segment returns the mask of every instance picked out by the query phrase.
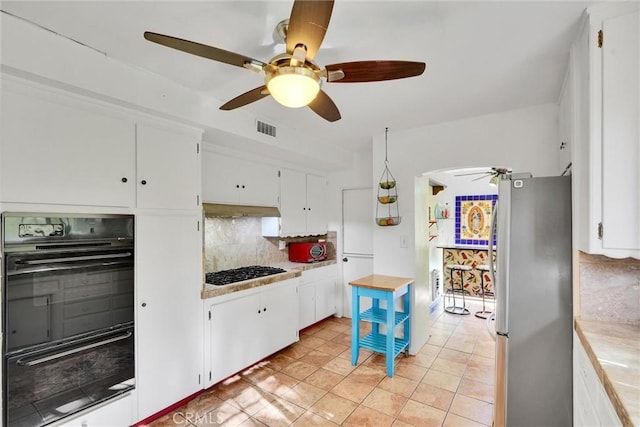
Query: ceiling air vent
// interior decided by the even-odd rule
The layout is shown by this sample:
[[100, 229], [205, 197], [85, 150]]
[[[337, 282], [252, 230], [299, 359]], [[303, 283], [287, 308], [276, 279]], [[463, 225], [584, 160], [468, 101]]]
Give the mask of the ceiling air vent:
[[257, 120], [256, 122], [257, 128], [257, 132], [264, 134], [269, 136], [276, 137], [276, 127], [267, 123]]

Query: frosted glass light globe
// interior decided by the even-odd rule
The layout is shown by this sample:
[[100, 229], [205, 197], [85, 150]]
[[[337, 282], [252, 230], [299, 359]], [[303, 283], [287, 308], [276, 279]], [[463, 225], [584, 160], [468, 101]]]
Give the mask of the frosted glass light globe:
[[266, 84], [269, 92], [277, 102], [287, 107], [293, 108], [297, 108], [305, 106], [315, 99], [320, 89], [320, 78], [312, 71], [303, 67], [290, 67], [288, 66], [279, 68], [272, 73], [268, 74], [266, 78]]

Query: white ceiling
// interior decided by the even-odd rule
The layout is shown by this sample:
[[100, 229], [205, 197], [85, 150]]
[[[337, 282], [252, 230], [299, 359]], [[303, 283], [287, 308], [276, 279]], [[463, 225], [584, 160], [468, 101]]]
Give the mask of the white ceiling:
[[[339, 1], [335, 3], [329, 29], [315, 61], [319, 66], [341, 62], [378, 59], [398, 59], [427, 62], [427, 69], [422, 76], [395, 81], [352, 84], [327, 83], [323, 88], [341, 110], [342, 119], [334, 123], [326, 122], [307, 108], [289, 109], [281, 106], [269, 97], [242, 108], [261, 119], [302, 131], [309, 135], [352, 148], [371, 141], [371, 135], [384, 133], [384, 126], [393, 131], [544, 103], [557, 101], [568, 62], [570, 45], [576, 36], [582, 11], [593, 2], [579, 1], [471, 1]], [[153, 31], [211, 45], [265, 61], [284, 50], [284, 45], [275, 45], [272, 36], [276, 23], [289, 17], [292, 1], [1, 1], [2, 10], [40, 25], [105, 53], [110, 57], [167, 77], [183, 85], [219, 99], [221, 104], [238, 95], [263, 84], [261, 76], [243, 69], [194, 56], [145, 41], [143, 31]]]

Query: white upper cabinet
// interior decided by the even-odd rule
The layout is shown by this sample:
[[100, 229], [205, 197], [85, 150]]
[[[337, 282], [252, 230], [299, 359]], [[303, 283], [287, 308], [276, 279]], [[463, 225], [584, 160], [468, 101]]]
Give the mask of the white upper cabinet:
[[326, 178], [285, 169], [281, 171], [280, 194], [281, 228], [279, 235], [285, 236], [327, 234], [327, 217], [325, 197], [326, 191]]
[[602, 48], [602, 150], [603, 171], [602, 180], [602, 214], [603, 226], [602, 245], [604, 250], [640, 250], [640, 134], [639, 130], [640, 116], [639, 100], [640, 96], [640, 18], [640, 13], [636, 8], [635, 12], [603, 19], [602, 28], [605, 39]]
[[3, 79], [2, 84], [0, 136], [1, 140], [0, 197], [3, 202], [124, 207], [130, 206], [134, 192], [135, 181], [134, 170], [135, 124], [97, 104], [13, 80]]
[[281, 197], [280, 201], [281, 221], [281, 227], [280, 234], [284, 236], [289, 235], [303, 235], [307, 234], [306, 223], [306, 211], [307, 197], [306, 174], [300, 172], [283, 169], [281, 172], [281, 182], [280, 189]]
[[199, 147], [202, 131], [165, 121], [152, 119], [109, 105], [24, 81], [3, 78], [0, 132], [1, 137], [0, 200], [7, 203], [20, 203], [132, 208], [184, 210], [198, 209], [200, 205], [200, 162]]
[[572, 51], [572, 65], [574, 78], [572, 95], [575, 112], [574, 193], [578, 249], [592, 254], [602, 254], [613, 257], [640, 257], [640, 155], [639, 108], [640, 44], [639, 5], [635, 1], [610, 5], [606, 4], [590, 9], [587, 15], [587, 22]]
[[200, 136], [199, 131], [192, 131], [159, 123], [149, 124], [145, 123], [136, 125], [137, 183], [137, 204], [139, 208], [183, 210], [195, 209], [200, 207], [200, 156], [199, 152]]
[[306, 176], [306, 201], [307, 205], [306, 214], [306, 229], [308, 234], [326, 234], [327, 230], [327, 217], [326, 200], [327, 182], [325, 177], [308, 174]]
[[256, 206], [278, 206], [279, 184], [278, 170], [273, 166], [208, 151], [204, 151], [202, 158], [202, 187], [203, 201], [212, 203], [233, 204]]

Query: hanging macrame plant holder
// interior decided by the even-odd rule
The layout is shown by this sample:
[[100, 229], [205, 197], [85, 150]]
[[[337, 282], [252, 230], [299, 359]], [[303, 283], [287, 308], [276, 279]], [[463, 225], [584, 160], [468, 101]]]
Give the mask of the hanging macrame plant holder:
[[385, 165], [379, 182], [377, 195], [376, 212], [376, 224], [380, 226], [392, 226], [400, 224], [401, 218], [399, 214], [397, 188], [397, 183], [388, 166], [388, 128], [385, 128]]

